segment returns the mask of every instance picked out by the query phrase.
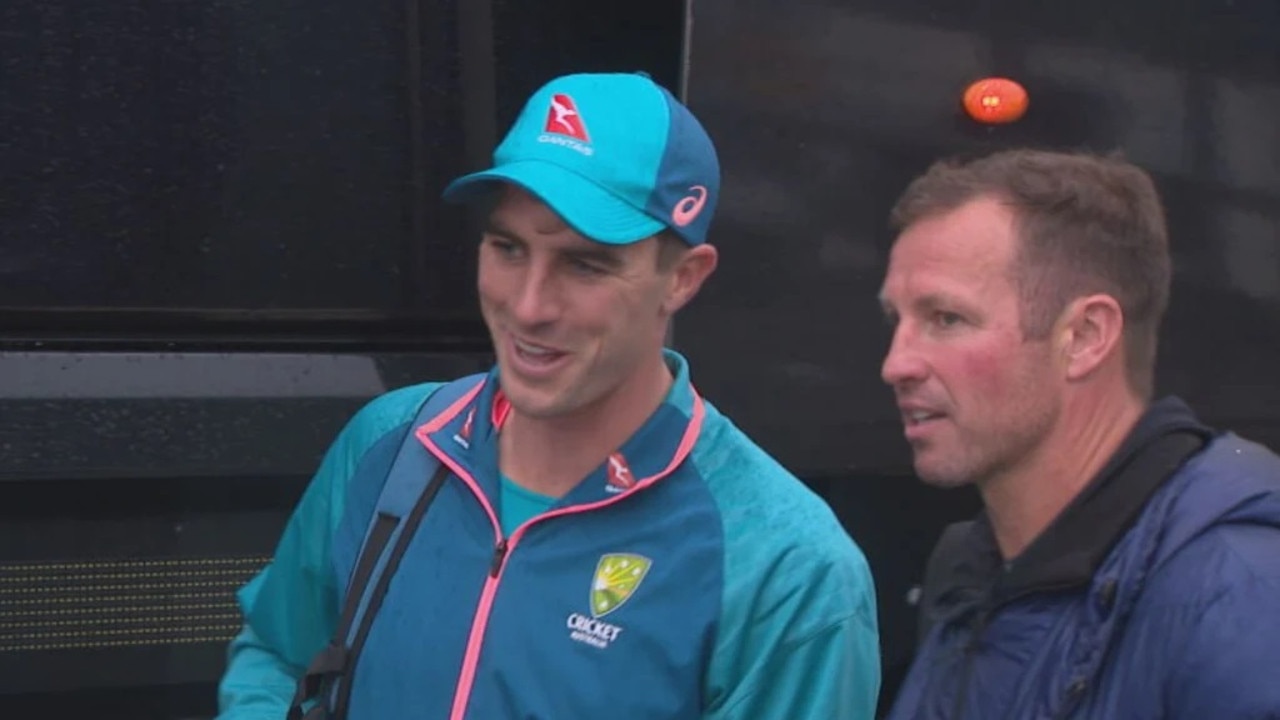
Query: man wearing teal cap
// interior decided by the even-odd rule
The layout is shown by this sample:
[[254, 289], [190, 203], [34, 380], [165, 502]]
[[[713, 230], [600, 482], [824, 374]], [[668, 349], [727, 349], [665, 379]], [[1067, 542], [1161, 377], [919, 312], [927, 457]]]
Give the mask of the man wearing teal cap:
[[444, 193], [451, 202], [484, 202], [489, 214], [479, 251], [478, 292], [498, 361], [489, 373], [402, 388], [376, 398], [355, 415], [330, 448], [286, 529], [271, 563], [238, 594], [245, 620], [220, 686], [220, 718], [391, 718], [506, 719], [629, 718], [870, 719], [881, 683], [875, 598], [867, 563], [828, 507], [695, 391], [686, 359], [663, 345], [672, 315], [693, 298], [718, 261], [707, 235], [720, 191], [715, 148], [698, 122], [671, 94], [642, 74], [582, 74], [557, 78], [534, 94], [497, 150], [493, 168], [458, 179]]

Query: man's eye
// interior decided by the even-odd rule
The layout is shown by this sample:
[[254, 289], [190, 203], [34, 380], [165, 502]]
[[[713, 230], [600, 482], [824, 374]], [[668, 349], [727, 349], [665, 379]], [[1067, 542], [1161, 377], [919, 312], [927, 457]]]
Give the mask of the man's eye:
[[576, 272], [586, 275], [599, 275], [604, 274], [605, 270], [591, 263], [581, 260], [575, 259], [570, 261], [570, 267]]
[[490, 238], [488, 241], [489, 245], [500, 255], [509, 257], [517, 254], [519, 248], [516, 244], [510, 241], [498, 238]]
[[934, 320], [939, 327], [951, 327], [959, 324], [964, 320], [961, 316], [953, 312], [939, 311], [935, 313]]

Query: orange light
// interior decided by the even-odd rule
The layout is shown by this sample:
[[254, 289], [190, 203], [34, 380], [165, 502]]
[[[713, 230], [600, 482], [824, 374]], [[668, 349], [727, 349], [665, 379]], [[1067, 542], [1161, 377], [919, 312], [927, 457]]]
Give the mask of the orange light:
[[1028, 106], [1028, 94], [1021, 84], [1009, 79], [996, 77], [981, 79], [968, 86], [963, 97], [963, 104], [969, 116], [980, 123], [991, 124], [1002, 124], [1014, 122], [1024, 115]]

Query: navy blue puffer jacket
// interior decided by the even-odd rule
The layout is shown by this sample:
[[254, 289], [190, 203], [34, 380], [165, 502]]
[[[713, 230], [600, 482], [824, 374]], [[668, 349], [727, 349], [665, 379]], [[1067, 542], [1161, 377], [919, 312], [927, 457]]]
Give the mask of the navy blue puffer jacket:
[[[952, 529], [936, 553], [925, 588], [929, 629], [891, 711], [890, 720], [1029, 720], [1069, 718], [1144, 720], [1256, 720], [1280, 718], [1280, 458], [1264, 447], [1227, 433], [1215, 434], [1171, 476], [1167, 469], [1144, 490], [1126, 491], [1121, 484], [1142, 486], [1145, 480], [1111, 480], [1112, 492], [1079, 499], [1022, 555], [1030, 561], [1037, 546], [1055, 545], [1052, 552], [1040, 553], [1030, 581], [1018, 565], [1001, 563], [983, 520]], [[1171, 426], [1195, 426], [1185, 405], [1169, 399], [1147, 413], [1145, 439], [1167, 437]], [[1130, 439], [1127, 455], [1112, 462], [1122, 466], [1144, 451]]]

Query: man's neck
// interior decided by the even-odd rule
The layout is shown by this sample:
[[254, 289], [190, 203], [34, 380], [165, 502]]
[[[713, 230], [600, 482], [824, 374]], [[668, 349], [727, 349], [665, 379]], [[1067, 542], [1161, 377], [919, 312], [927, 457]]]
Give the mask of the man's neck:
[[638, 430], [665, 400], [674, 379], [663, 358], [659, 358], [657, 362], [613, 392], [570, 416], [554, 418], [535, 418], [522, 415], [514, 407], [499, 435], [500, 467], [504, 475], [528, 490], [553, 497], [560, 497], [568, 492]]
[[1118, 449], [1143, 413], [1143, 404], [1131, 395], [1117, 392], [1111, 397], [1064, 407], [1061, 421], [1054, 427], [1047, 442], [1013, 471], [992, 479], [980, 487], [989, 520], [1002, 555], [1007, 560], [1019, 556], [1053, 521], [1090, 482]]

